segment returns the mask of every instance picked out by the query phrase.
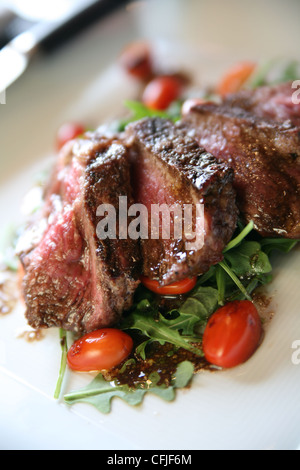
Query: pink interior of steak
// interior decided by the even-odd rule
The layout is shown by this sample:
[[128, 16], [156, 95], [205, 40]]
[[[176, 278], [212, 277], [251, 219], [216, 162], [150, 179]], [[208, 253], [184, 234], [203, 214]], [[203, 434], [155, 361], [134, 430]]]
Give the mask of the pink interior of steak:
[[[138, 160], [134, 165], [134, 196], [137, 203], [142, 204], [147, 208], [148, 214], [148, 220], [143, 222], [147, 224], [148, 230], [148, 239], [142, 241], [143, 250], [144, 270], [143, 274], [151, 278], [155, 278], [164, 283], [164, 277], [167, 276], [169, 282], [170, 277], [173, 282], [179, 277], [184, 277], [189, 274], [189, 269], [186, 264], [187, 258], [187, 254], [184, 245], [184, 232], [182, 239], [176, 239], [174, 229], [174, 213], [170, 212], [170, 220], [163, 220], [163, 211], [160, 211], [159, 216], [154, 219], [154, 206], [158, 204], [162, 208], [164, 204], [169, 208], [177, 204], [183, 209], [183, 200], [186, 204], [191, 202], [191, 194], [187, 194], [180, 182], [180, 175], [177, 175], [177, 183], [175, 183], [176, 179], [172, 179], [168, 173], [162, 162], [157, 161], [153, 162], [153, 158], [145, 152], [139, 151]], [[165, 270], [164, 264], [168, 260], [168, 265]], [[182, 222], [181, 227], [183, 232], [184, 228]], [[164, 231], [165, 226], [169, 233]], [[154, 240], [154, 236], [159, 238]]]

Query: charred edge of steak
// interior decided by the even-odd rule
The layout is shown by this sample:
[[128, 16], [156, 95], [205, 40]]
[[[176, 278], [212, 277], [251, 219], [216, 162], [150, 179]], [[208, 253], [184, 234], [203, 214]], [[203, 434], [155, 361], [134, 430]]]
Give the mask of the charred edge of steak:
[[127, 152], [124, 159], [124, 147], [117, 143], [112, 143], [108, 151], [104, 155], [97, 152], [86, 170], [85, 195], [85, 204], [92, 226], [96, 227], [98, 219], [96, 213], [97, 203], [99, 206], [99, 195], [101, 195], [101, 199], [115, 208], [116, 214], [116, 239], [99, 240], [95, 231], [94, 236], [97, 243], [97, 252], [101, 253], [101, 258], [105, 263], [107, 271], [112, 278], [117, 278], [125, 274], [134, 279], [138, 279], [140, 275], [140, 261], [139, 244], [127, 238], [123, 240], [119, 236], [119, 197], [126, 196], [128, 206], [134, 204], [133, 194], [131, 184], [131, 177], [129, 160]]
[[[172, 240], [142, 240], [143, 274], [151, 278], [159, 280], [162, 285], [171, 283], [189, 276], [199, 275], [207, 271], [211, 265], [218, 263], [223, 257], [222, 251], [230, 239], [236, 227], [237, 217], [237, 209], [235, 203], [235, 192], [232, 186], [233, 172], [226, 164], [218, 162], [215, 158], [201, 147], [181, 129], [169, 121], [157, 118], [148, 118], [127, 126], [126, 134], [131, 150], [131, 158], [133, 167], [135, 199], [149, 207], [152, 204], [172, 204], [178, 202], [182, 204], [204, 204], [205, 208], [204, 219], [206, 234], [204, 247], [200, 250], [187, 253], [185, 246], [186, 239]], [[149, 217], [149, 227], [151, 222]]]

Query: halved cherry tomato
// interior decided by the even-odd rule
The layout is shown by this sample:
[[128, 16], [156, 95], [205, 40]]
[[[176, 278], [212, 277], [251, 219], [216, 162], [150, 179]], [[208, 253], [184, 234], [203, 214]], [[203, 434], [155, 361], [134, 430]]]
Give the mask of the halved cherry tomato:
[[142, 99], [143, 103], [148, 107], [154, 110], [162, 111], [167, 109], [172, 103], [174, 101], [179, 98], [182, 92], [183, 87], [183, 83], [178, 77], [174, 76], [159, 76], [150, 81], [145, 88]]
[[222, 96], [226, 96], [228, 94], [238, 92], [251, 76], [256, 68], [256, 64], [252, 62], [241, 62], [236, 65], [229, 70], [224, 76], [217, 87], [217, 93]]
[[126, 72], [130, 75], [139, 80], [144, 81], [150, 79], [153, 74], [152, 65], [152, 61], [151, 52], [148, 44], [143, 42], [135, 42], [130, 44], [125, 48], [120, 57], [120, 63]]
[[203, 341], [203, 348], [204, 354], [208, 362], [217, 366], [224, 368], [233, 368], [247, 361], [253, 355], [259, 344], [262, 333], [262, 324], [257, 310], [253, 302], [247, 301], [237, 301], [231, 302], [221, 308], [214, 314], [210, 318], [204, 332]]
[[195, 286], [197, 282], [197, 277], [189, 279], [189, 278], [171, 284], [167, 286], [160, 286], [159, 281], [149, 279], [148, 277], [142, 276], [141, 281], [143, 285], [153, 292], [160, 295], [177, 295], [184, 294], [192, 290]]
[[59, 129], [57, 133], [56, 140], [56, 146], [57, 150], [59, 150], [68, 142], [78, 137], [83, 134], [86, 130], [87, 129], [80, 124], [76, 123], [64, 123]]
[[104, 328], [85, 335], [74, 343], [68, 351], [67, 359], [69, 367], [73, 370], [84, 372], [98, 371], [105, 370], [109, 370], [123, 362], [129, 355], [133, 348], [133, 341], [131, 337], [121, 330], [110, 328]]

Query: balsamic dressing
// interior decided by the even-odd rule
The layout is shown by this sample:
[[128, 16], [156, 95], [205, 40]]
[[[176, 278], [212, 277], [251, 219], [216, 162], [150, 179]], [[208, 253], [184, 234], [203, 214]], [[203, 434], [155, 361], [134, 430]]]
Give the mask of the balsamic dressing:
[[190, 352], [183, 349], [175, 349], [174, 346], [168, 343], [163, 346], [156, 342], [150, 345], [147, 351], [147, 357], [144, 361], [141, 357], [134, 355], [118, 367], [109, 372], [103, 373], [106, 380], [113, 381], [120, 385], [127, 385], [130, 387], [146, 387], [155, 381], [156, 385], [164, 385], [167, 387], [171, 385], [174, 375], [179, 364], [184, 361], [190, 361], [194, 366], [195, 373], [201, 370], [216, 370], [201, 356], [197, 356]]

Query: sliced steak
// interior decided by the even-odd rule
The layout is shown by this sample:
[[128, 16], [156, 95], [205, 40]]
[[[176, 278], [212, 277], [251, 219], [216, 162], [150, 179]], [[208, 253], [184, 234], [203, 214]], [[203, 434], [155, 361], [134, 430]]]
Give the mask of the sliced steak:
[[242, 109], [240, 98], [236, 100], [232, 97], [220, 105], [212, 104], [197, 105], [184, 116], [179, 126], [189, 131], [190, 135], [196, 139], [198, 143], [220, 160], [229, 164], [234, 171], [234, 185], [237, 191], [237, 203], [242, 215], [246, 222], [253, 220], [256, 229], [262, 236], [291, 238], [296, 239], [300, 238], [300, 139], [299, 128], [289, 120], [280, 123], [279, 113], [274, 120], [263, 116], [268, 114], [258, 102], [259, 93], [266, 94], [262, 90], [253, 93], [257, 98], [257, 104], [250, 104], [250, 98]]
[[110, 204], [118, 210], [119, 204], [119, 196], [126, 196], [132, 204], [132, 196], [130, 178], [130, 168], [126, 149], [120, 142], [91, 137], [80, 140], [65, 147], [60, 157], [51, 181], [45, 192], [45, 202], [44, 206], [29, 229], [25, 233], [21, 249], [20, 256], [25, 272], [23, 284], [25, 301], [27, 308], [26, 316], [30, 325], [35, 328], [59, 327], [79, 333], [89, 332], [96, 329], [113, 325], [118, 321], [123, 311], [131, 305], [133, 295], [139, 283], [140, 267], [139, 246], [135, 240], [99, 239], [96, 233], [98, 219], [96, 213], [99, 206], [103, 204]]
[[[222, 251], [230, 239], [236, 227], [237, 217], [237, 210], [235, 202], [235, 192], [232, 187], [233, 171], [225, 164], [219, 162], [171, 122], [160, 118], [148, 118], [127, 126], [126, 135], [131, 154], [134, 195], [135, 201], [148, 209], [142, 222], [148, 225], [147, 238], [141, 240], [144, 275], [152, 279], [157, 279], [163, 285], [206, 272], [210, 267], [223, 259]], [[168, 235], [164, 237], [163, 230], [166, 215], [154, 222], [153, 215], [154, 205], [161, 209], [164, 204], [167, 209], [175, 205], [183, 210], [184, 205], [194, 208], [190, 226], [191, 231], [199, 242], [204, 234], [204, 245], [196, 243], [192, 249], [189, 242], [193, 237], [183, 228], [181, 237], [175, 236], [175, 228], [179, 218], [178, 213], [170, 217], [171, 227]], [[204, 213], [196, 215], [196, 205], [204, 207]], [[160, 229], [159, 237], [153, 238], [153, 231]]]
[[225, 102], [228, 106], [240, 108], [252, 113], [258, 117], [272, 119], [282, 124], [288, 121], [294, 125], [300, 127], [300, 106], [293, 98], [296, 91], [293, 87], [293, 82], [286, 82], [281, 84], [273, 86], [265, 86], [259, 87], [253, 90], [244, 90], [238, 93], [226, 97]]

